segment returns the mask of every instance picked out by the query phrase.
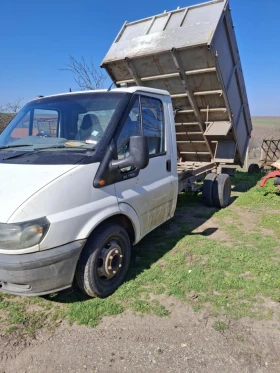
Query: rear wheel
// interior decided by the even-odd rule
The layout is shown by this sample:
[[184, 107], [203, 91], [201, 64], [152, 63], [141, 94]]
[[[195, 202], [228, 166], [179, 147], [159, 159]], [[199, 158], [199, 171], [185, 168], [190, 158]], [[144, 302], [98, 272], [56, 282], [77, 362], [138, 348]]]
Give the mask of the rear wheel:
[[258, 164], [250, 164], [248, 170], [248, 172], [249, 174], [258, 173], [260, 172], [260, 168]]
[[225, 174], [219, 174], [216, 179], [213, 185], [213, 195], [212, 193], [214, 207], [223, 208], [229, 205], [230, 201], [231, 191], [231, 181], [229, 175]]
[[212, 173], [208, 173], [210, 174], [207, 174], [204, 180], [203, 185], [202, 192], [202, 196], [203, 202], [206, 206], [211, 207], [213, 206], [213, 184], [217, 177], [217, 174]]
[[106, 224], [96, 229], [88, 241], [84, 248], [76, 269], [76, 278], [79, 288], [90, 297], [96, 297], [105, 298], [114, 292], [122, 283], [126, 275], [129, 266], [131, 251], [131, 245], [129, 237], [126, 231], [122, 226], [115, 224]]

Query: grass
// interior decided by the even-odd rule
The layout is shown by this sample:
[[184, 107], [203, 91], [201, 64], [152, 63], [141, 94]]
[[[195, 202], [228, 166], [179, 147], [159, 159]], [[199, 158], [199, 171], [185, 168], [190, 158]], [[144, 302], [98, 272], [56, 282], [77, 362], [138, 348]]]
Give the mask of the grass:
[[[160, 317], [168, 316], [176, 298], [192, 307], [194, 311], [207, 310], [211, 316], [237, 318], [246, 316], [261, 319], [280, 318], [280, 311], [275, 315], [275, 309], [279, 309], [280, 297], [280, 271], [279, 228], [280, 216], [277, 212], [280, 206], [280, 198], [275, 187], [270, 182], [264, 190], [255, 185], [262, 175], [252, 176], [245, 173], [238, 173], [232, 180], [236, 192], [241, 184], [245, 192], [240, 194], [231, 206], [220, 211], [203, 207], [201, 203], [201, 196], [194, 197], [186, 194], [180, 194], [178, 200], [177, 217], [151, 233], [139, 244], [134, 249], [129, 272], [125, 283], [111, 296], [106, 299], [87, 299], [78, 291], [54, 294], [47, 298], [22, 298], [1, 294], [0, 299], [0, 331], [33, 336], [39, 328], [53, 328], [62, 320], [94, 327], [106, 316], [114, 316], [128, 310], [136, 314], [151, 314]], [[212, 217], [213, 231], [222, 231], [222, 237], [214, 239], [210, 236], [192, 232]], [[226, 325], [218, 320], [213, 326], [215, 330], [221, 331], [226, 329]], [[250, 213], [250, 229], [243, 225], [244, 213]], [[279, 307], [271, 308], [271, 300]]]
[[229, 328], [229, 327], [226, 323], [219, 321], [215, 321], [213, 325], [213, 328], [217, 331], [223, 331]]
[[280, 237], [280, 228], [279, 230], [280, 224], [280, 214], [278, 213], [271, 214], [267, 213], [262, 216], [262, 218], [260, 224], [263, 227], [272, 230], [275, 236], [278, 238]]
[[0, 332], [4, 332], [5, 334], [16, 333], [21, 338], [25, 336], [35, 337], [37, 330], [42, 328], [53, 329], [58, 324], [61, 317], [63, 317], [63, 313], [62, 308], [51, 304], [42, 298], [21, 298], [6, 294], [0, 294]]
[[249, 193], [245, 193], [239, 197], [235, 204], [238, 206], [245, 207], [249, 207], [252, 209], [261, 209], [268, 208], [272, 210], [278, 210], [280, 207], [280, 203], [279, 192], [273, 184], [273, 180], [271, 178], [267, 183], [265, 188], [260, 188], [259, 186], [255, 186], [251, 189]]

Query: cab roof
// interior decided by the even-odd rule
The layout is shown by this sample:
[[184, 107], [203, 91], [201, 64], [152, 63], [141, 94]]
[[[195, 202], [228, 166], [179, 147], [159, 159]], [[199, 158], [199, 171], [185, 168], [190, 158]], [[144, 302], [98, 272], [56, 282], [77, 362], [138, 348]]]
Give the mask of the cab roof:
[[99, 90], [91, 90], [81, 91], [69, 92], [57, 94], [46, 96], [39, 96], [33, 100], [37, 100], [41, 98], [57, 97], [81, 94], [81, 95], [90, 93], [111, 92], [118, 92], [131, 93], [140, 92], [153, 94], [169, 96], [170, 95], [168, 91], [164, 90], [157, 89], [139, 86], [135, 86], [131, 87], [126, 87], [110, 89], [112, 90], [108, 91], [107, 89]]

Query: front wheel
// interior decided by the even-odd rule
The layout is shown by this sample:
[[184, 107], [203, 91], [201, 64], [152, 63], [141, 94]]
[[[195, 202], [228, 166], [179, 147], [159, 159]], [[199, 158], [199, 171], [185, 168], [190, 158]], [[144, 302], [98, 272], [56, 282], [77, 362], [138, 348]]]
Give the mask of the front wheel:
[[115, 224], [106, 224], [96, 229], [88, 240], [84, 248], [78, 263], [76, 271], [76, 278], [79, 288], [90, 297], [94, 297], [105, 298], [114, 292], [123, 282], [127, 272], [129, 265], [131, 253], [131, 243], [128, 235], [126, 231], [122, 226]]

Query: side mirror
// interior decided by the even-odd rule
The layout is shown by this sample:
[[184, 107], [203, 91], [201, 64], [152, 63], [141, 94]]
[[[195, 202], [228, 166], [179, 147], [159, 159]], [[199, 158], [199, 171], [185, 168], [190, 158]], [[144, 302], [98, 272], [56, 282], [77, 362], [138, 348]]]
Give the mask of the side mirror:
[[149, 153], [148, 138], [144, 136], [131, 136], [129, 142], [129, 156], [119, 160], [112, 160], [109, 166], [110, 170], [120, 169], [132, 166], [136, 167], [138, 169], [143, 169], [147, 167], [149, 163]]

